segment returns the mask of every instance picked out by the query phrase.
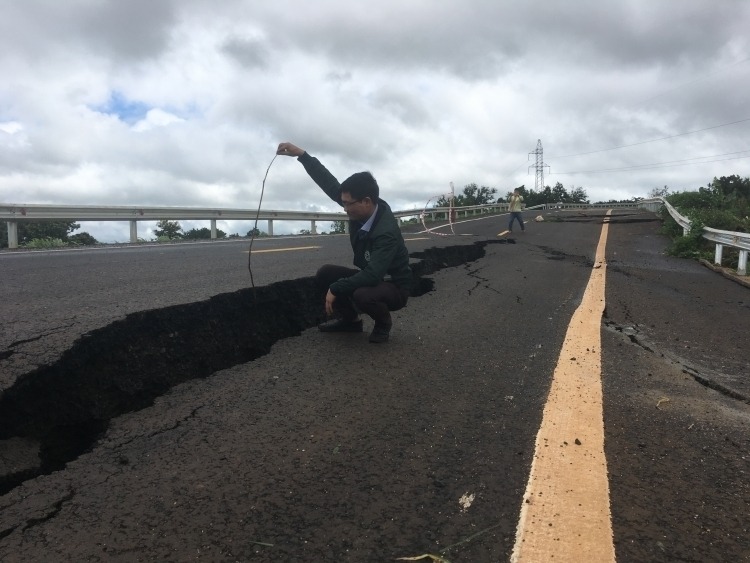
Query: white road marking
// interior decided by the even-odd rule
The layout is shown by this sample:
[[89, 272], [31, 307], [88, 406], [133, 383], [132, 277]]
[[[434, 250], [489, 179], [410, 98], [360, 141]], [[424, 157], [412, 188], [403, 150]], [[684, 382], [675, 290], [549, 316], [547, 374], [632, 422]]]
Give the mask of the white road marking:
[[[278, 252], [293, 251], [306, 250], [317, 249], [321, 246], [304, 246], [302, 247], [291, 247], [270, 249], [258, 250], [253, 250], [252, 253], [254, 254], [265, 253]], [[248, 253], [248, 249], [243, 252]]]

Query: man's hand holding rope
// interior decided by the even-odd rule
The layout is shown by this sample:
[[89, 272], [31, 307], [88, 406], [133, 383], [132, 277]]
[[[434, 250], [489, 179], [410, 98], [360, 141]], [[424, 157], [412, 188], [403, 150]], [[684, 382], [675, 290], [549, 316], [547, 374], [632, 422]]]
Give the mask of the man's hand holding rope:
[[287, 156], [298, 157], [303, 155], [305, 151], [299, 147], [296, 146], [291, 143], [287, 142], [283, 142], [279, 144], [276, 153], [278, 155]]

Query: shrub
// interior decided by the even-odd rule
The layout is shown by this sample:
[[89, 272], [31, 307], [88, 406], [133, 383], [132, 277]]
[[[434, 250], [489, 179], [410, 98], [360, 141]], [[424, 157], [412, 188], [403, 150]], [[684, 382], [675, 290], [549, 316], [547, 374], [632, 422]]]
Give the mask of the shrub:
[[731, 231], [738, 231], [743, 230], [743, 226], [747, 227], [747, 221], [739, 217], [733, 212], [728, 210], [714, 209], [708, 209], [694, 208], [687, 213], [691, 221], [698, 221], [704, 226], [716, 229]]
[[[184, 232], [182, 238], [187, 239], [193, 240], [200, 239], [211, 239], [211, 229], [206, 227], [198, 229], [193, 228], [188, 231]], [[217, 238], [220, 239], [226, 238], [226, 233], [220, 229], [217, 229]]]
[[94, 245], [98, 244], [98, 240], [87, 232], [83, 232], [81, 233], [77, 233], [68, 237], [68, 241], [73, 245]]
[[[674, 220], [664, 208], [661, 213], [664, 220], [661, 231], [672, 239], [672, 243], [667, 250], [668, 254], [679, 257], [712, 260], [714, 252], [714, 243], [703, 238], [703, 232], [705, 227], [728, 231], [746, 232], [750, 231], [750, 220], [746, 217], [739, 217], [734, 211], [715, 207], [703, 207], [713, 195], [705, 191], [674, 194], [668, 198], [670, 202], [677, 210], [691, 221], [691, 231], [683, 237], [683, 228]], [[738, 253], [725, 248], [724, 261], [736, 267], [738, 260]], [[689, 208], [688, 204], [697, 205]]]
[[29, 241], [21, 245], [26, 248], [34, 248], [39, 249], [56, 248], [68, 246], [66, 242], [59, 238], [52, 238], [49, 237], [45, 238], [36, 238]]
[[703, 188], [696, 192], [681, 192], [669, 195], [667, 199], [671, 205], [678, 209], [684, 215], [688, 209], [703, 208], [719, 208], [721, 204], [720, 198], [715, 194]]

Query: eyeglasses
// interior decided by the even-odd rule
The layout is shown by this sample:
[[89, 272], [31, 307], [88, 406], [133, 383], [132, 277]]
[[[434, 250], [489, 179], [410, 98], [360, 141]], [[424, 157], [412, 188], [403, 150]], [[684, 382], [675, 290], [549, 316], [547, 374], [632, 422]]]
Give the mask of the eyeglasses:
[[358, 200], [347, 201], [341, 200], [341, 204], [345, 209], [357, 203], [362, 201], [367, 198], [356, 199]]

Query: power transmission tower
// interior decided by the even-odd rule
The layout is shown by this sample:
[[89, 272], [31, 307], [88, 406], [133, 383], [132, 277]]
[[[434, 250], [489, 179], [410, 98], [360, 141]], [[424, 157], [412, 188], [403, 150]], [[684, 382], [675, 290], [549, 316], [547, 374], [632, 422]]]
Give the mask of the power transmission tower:
[[[535, 180], [535, 191], [539, 193], [543, 192], [545, 188], [544, 183], [544, 167], [550, 168], [543, 161], [543, 150], [540, 138], [538, 141], [536, 150], [529, 153], [529, 155], [536, 155], [536, 161], [534, 166], [536, 171]], [[529, 165], [528, 169], [532, 168]]]

